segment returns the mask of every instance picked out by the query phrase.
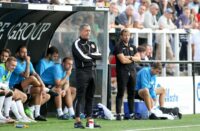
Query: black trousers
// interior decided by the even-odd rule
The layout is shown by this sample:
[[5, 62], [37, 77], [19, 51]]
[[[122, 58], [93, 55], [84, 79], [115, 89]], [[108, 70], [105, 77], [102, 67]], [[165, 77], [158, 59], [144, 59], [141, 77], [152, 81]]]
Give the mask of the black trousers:
[[128, 104], [129, 112], [130, 114], [134, 113], [133, 103], [134, 101], [134, 93], [136, 81], [136, 71], [134, 70], [135, 71], [130, 71], [130, 72], [119, 70], [121, 71], [117, 71], [117, 85], [118, 85], [117, 87], [118, 91], [117, 89], [116, 104], [116, 112], [117, 114], [121, 113], [121, 109], [123, 100], [124, 92], [125, 94], [125, 90], [127, 87], [128, 100]]
[[84, 105], [84, 112], [86, 115], [86, 117], [92, 117], [92, 109], [93, 99], [95, 91], [96, 84], [95, 86], [96, 80], [96, 72], [95, 70], [83, 69], [76, 69], [76, 73], [77, 89], [77, 100], [75, 106], [76, 109], [75, 114], [76, 117], [80, 117], [81, 106], [82, 108]]

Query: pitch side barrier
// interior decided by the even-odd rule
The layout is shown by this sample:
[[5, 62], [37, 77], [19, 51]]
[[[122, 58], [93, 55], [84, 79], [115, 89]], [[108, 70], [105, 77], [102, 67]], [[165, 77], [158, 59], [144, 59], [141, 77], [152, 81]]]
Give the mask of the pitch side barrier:
[[[192, 71], [192, 75], [184, 76], [176, 76], [178, 75], [170, 76], [166, 76], [162, 74], [159, 77], [158, 75], [157, 84], [158, 84], [162, 86], [166, 89], [165, 106], [168, 107], [179, 107], [181, 112], [184, 114], [195, 114], [200, 113], [200, 76], [196, 75], [195, 74], [195, 65], [198, 64], [199, 66], [200, 62], [200, 61], [165, 61], [152, 60], [148, 61], [141, 61], [137, 63], [140, 64], [150, 64], [156, 62], [161, 62], [163, 65], [163, 72], [167, 64], [190, 64], [191, 66]], [[109, 64], [108, 67], [108, 90], [107, 102], [108, 108], [112, 109], [111, 108], [111, 69], [117, 65], [113, 64]]]

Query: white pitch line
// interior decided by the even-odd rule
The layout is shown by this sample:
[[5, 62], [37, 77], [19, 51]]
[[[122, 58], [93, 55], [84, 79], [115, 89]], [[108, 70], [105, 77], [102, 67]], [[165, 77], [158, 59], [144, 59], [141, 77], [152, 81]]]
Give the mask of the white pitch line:
[[145, 131], [154, 130], [167, 129], [181, 128], [185, 128], [186, 126], [186, 128], [193, 127], [200, 127], [200, 125], [186, 125], [184, 126], [177, 126], [165, 127], [151, 128], [140, 129], [126, 130], [124, 131]]

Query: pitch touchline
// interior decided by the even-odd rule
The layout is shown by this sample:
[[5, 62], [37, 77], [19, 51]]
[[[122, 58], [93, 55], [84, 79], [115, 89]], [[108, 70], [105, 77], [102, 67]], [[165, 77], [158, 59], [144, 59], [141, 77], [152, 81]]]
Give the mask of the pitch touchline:
[[141, 131], [154, 130], [167, 129], [181, 128], [190, 127], [200, 127], [200, 125], [187, 125], [183, 126], [177, 126], [165, 127], [151, 128], [140, 129], [126, 130], [124, 131]]

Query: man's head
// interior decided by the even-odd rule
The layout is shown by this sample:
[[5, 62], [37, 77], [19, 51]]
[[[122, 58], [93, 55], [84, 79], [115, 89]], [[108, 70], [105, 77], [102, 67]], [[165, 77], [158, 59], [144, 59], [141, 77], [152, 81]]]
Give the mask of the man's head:
[[82, 24], [79, 29], [80, 33], [80, 37], [83, 39], [84, 39], [88, 40], [90, 36], [91, 30], [91, 28], [89, 24]]
[[184, 7], [183, 11], [184, 15], [188, 18], [190, 18], [191, 10], [190, 11], [189, 7]]
[[0, 54], [0, 62], [5, 63], [11, 54], [10, 50], [8, 49], [3, 49]]
[[15, 57], [9, 57], [6, 62], [6, 64], [5, 62], [6, 68], [7, 70], [12, 72], [15, 68], [17, 64], [17, 61]]
[[151, 67], [151, 72], [153, 75], [157, 75], [161, 73], [162, 68], [162, 64], [160, 62], [156, 62], [152, 64]]
[[140, 5], [139, 10], [138, 8], [138, 13], [141, 15], [145, 13], [146, 9], [147, 8], [143, 5]]
[[168, 8], [166, 9], [164, 14], [167, 19], [172, 19], [173, 15], [173, 10], [170, 8]]
[[27, 56], [27, 46], [25, 45], [20, 45], [18, 48], [16, 53], [17, 57], [18, 57], [22, 60], [25, 60]]
[[46, 55], [49, 60], [53, 61], [57, 61], [58, 59], [59, 54], [58, 53], [58, 49], [54, 46], [50, 46], [52, 47], [49, 47], [47, 51], [47, 55]]
[[130, 33], [128, 29], [123, 29], [120, 34], [120, 36], [121, 40], [125, 43], [128, 43], [130, 39]]
[[65, 71], [67, 71], [72, 68], [73, 64], [73, 58], [71, 57], [65, 57], [62, 62], [63, 67]]
[[137, 51], [139, 54], [141, 59], [144, 59], [146, 55], [146, 48], [143, 46], [138, 46]]
[[152, 46], [147, 44], [146, 46], [145, 44], [146, 51], [146, 55], [147, 57], [151, 57], [153, 52], [153, 50]]
[[156, 15], [157, 15], [159, 8], [158, 4], [154, 3], [153, 2], [150, 6], [150, 10], [151, 14], [155, 16]]
[[128, 5], [126, 8], [126, 15], [129, 16], [133, 16], [134, 8], [132, 5]]

